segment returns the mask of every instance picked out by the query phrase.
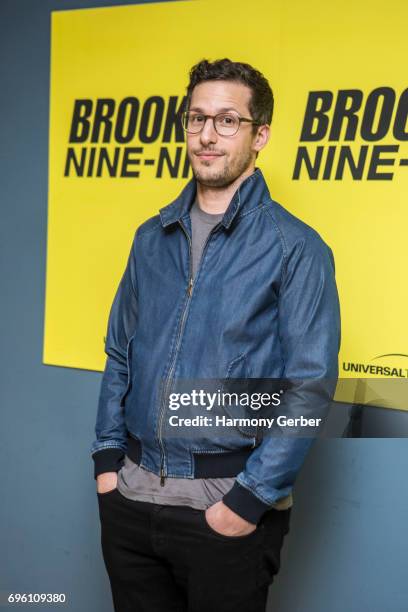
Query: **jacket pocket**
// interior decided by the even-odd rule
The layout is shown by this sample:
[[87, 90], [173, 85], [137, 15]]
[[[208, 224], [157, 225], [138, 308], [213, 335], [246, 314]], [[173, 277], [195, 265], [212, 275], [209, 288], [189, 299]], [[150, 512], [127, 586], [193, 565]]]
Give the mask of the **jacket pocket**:
[[249, 386], [248, 382], [249, 374], [247, 359], [244, 353], [232, 359], [228, 365], [225, 378], [222, 382], [223, 392], [231, 394], [231, 403], [226, 402], [223, 406], [224, 410], [229, 418], [238, 419], [235, 426], [238, 431], [245, 436], [251, 438], [256, 438], [257, 430], [257, 425], [251, 424], [249, 420], [257, 418], [257, 413], [251, 408], [250, 403]]
[[133, 343], [134, 336], [132, 336], [129, 340], [127, 346], [126, 354], [127, 368], [127, 384], [125, 389], [121, 397], [120, 402], [120, 406], [124, 406], [125, 399], [130, 389], [131, 385], [131, 365], [132, 345], [132, 341]]

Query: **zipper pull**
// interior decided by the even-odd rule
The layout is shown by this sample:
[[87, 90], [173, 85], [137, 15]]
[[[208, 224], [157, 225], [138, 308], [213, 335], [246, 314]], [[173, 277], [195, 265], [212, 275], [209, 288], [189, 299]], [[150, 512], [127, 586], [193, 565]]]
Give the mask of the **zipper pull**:
[[187, 291], [188, 295], [191, 296], [192, 290], [193, 280], [190, 276], [189, 283]]
[[163, 467], [161, 467], [160, 474], [160, 486], [164, 486], [165, 484], [165, 478], [164, 471]]

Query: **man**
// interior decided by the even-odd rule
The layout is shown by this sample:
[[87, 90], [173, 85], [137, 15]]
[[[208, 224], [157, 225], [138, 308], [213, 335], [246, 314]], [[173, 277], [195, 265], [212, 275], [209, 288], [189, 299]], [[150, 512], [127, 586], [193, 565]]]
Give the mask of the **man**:
[[282, 379], [302, 381], [304, 395], [288, 390], [285, 409], [287, 415], [299, 415], [310, 409], [317, 396], [307, 381], [337, 379], [340, 321], [332, 252], [318, 233], [272, 200], [260, 169], [255, 166], [256, 157], [268, 142], [273, 106], [272, 90], [262, 74], [247, 64], [222, 59], [214, 62], [202, 61], [191, 69], [183, 124], [193, 176], [177, 199], [139, 227], [110, 312], [105, 350], [108, 356], [101, 386], [96, 427], [96, 439], [92, 446], [101, 523], [102, 547], [116, 612], [209, 612], [258, 612], [265, 610], [268, 588], [280, 567], [280, 551], [289, 526], [292, 487], [312, 441], [312, 437], [277, 435], [258, 436], [259, 430], [235, 428], [229, 437], [205, 428], [180, 436], [170, 434], [168, 398], [178, 380]]

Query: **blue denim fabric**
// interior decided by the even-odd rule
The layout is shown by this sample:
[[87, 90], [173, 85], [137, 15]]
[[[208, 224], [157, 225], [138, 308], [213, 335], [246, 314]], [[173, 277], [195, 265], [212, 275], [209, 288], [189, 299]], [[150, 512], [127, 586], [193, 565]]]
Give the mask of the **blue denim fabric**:
[[[101, 386], [92, 455], [99, 466], [95, 474], [110, 470], [126, 451], [128, 434], [142, 442], [141, 465], [158, 475], [194, 478], [194, 452], [227, 452], [250, 446], [253, 450], [235, 485], [223, 500], [236, 512], [255, 521], [276, 501], [290, 492], [314, 438], [266, 437], [260, 444], [248, 437], [179, 439], [163, 436], [163, 394], [174, 379], [237, 378], [337, 379], [340, 341], [340, 313], [332, 251], [315, 230], [297, 218], [271, 198], [261, 170], [257, 168], [236, 191], [222, 219], [209, 236], [194, 282], [190, 283], [191, 228], [189, 210], [196, 195], [196, 183], [193, 177], [174, 201], [140, 226], [136, 231], [126, 267], [110, 311], [105, 349], [107, 358]], [[289, 411], [296, 406], [296, 393], [285, 397]]]

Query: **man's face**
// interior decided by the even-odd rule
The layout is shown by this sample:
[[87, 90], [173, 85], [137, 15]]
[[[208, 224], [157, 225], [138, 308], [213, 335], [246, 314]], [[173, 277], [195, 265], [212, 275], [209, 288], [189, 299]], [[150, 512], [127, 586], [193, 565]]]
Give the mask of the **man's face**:
[[[187, 152], [194, 176], [200, 184], [210, 187], [226, 187], [232, 183], [255, 162], [255, 150], [253, 146], [256, 136], [252, 132], [253, 125], [242, 121], [238, 131], [234, 136], [221, 136], [215, 131], [212, 119], [207, 119], [202, 131], [197, 134], [186, 134]], [[193, 89], [191, 101], [189, 110], [209, 115], [235, 110], [241, 117], [252, 118], [248, 107], [252, 91], [242, 83], [220, 80], [201, 82]]]

